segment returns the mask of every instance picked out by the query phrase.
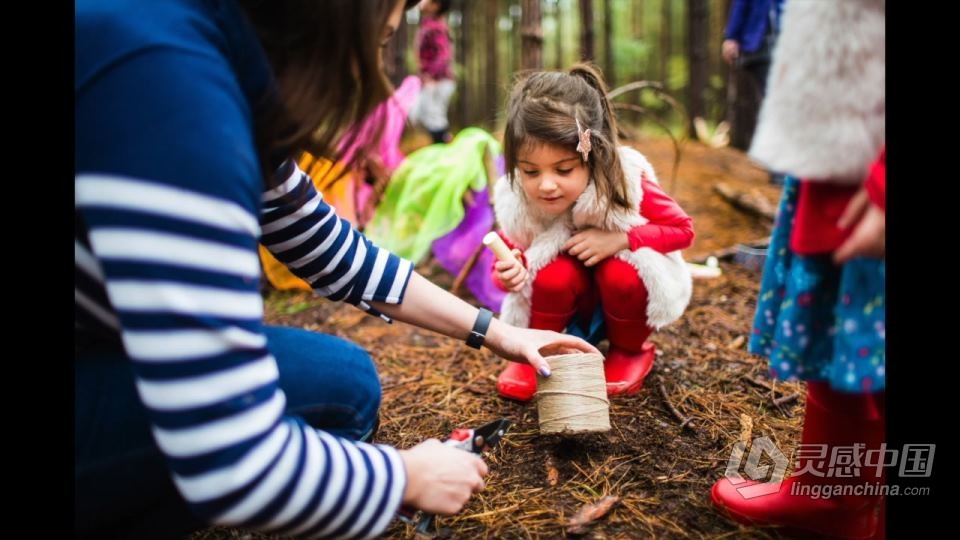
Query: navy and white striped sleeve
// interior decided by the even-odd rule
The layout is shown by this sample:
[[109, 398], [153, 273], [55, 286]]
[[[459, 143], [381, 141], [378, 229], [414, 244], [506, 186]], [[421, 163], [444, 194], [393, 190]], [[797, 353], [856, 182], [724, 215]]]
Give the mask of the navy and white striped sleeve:
[[320, 294], [335, 300], [344, 300], [385, 319], [390, 320], [369, 305], [369, 301], [400, 304], [413, 270], [412, 263], [376, 246], [344, 219], [337, 216], [333, 208], [324, 202], [321, 194], [316, 191], [309, 176], [291, 160], [283, 165], [278, 174], [283, 183], [263, 194], [260, 221], [263, 231], [261, 241], [268, 250]]
[[353, 443], [314, 430], [298, 419], [284, 416], [285, 396], [278, 386], [278, 370], [261, 331], [262, 302], [257, 291], [258, 260], [254, 242], [258, 225], [253, 214], [228, 201], [143, 180], [97, 175], [78, 175], [75, 199], [87, 225], [90, 247], [105, 276], [107, 295], [121, 322], [123, 344], [134, 362], [138, 390], [154, 421], [153, 433], [162, 451], [169, 457], [176, 485], [198, 514], [216, 523], [319, 536], [365, 536], [383, 531], [399, 502], [405, 482], [403, 464], [392, 448]]
[[78, 271], [89, 277], [86, 285], [106, 293], [78, 295], [78, 309], [98, 311], [118, 334], [131, 359], [138, 393], [149, 415], [155, 440], [167, 459], [176, 486], [195, 513], [209, 522], [309, 537], [373, 537], [385, 530], [401, 501], [406, 479], [401, 456], [390, 447], [357, 443], [321, 432], [285, 412], [286, 398], [278, 383], [278, 369], [262, 331], [263, 304], [259, 292], [259, 179], [247, 110], [229, 67], [213, 56], [156, 48], [117, 63], [78, 93], [76, 107], [78, 169], [75, 179], [75, 208], [81, 232], [75, 245]]

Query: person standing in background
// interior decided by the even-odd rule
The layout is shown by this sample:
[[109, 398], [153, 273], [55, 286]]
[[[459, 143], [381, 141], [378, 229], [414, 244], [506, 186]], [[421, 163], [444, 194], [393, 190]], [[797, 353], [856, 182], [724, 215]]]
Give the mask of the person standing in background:
[[430, 134], [434, 143], [445, 143], [451, 140], [448, 117], [448, 106], [455, 89], [455, 84], [452, 66], [453, 53], [449, 30], [445, 17], [450, 7], [450, 0], [423, 0], [418, 6], [423, 17], [415, 40], [418, 55], [419, 73], [423, 83], [420, 99], [414, 115]]
[[[727, 64], [743, 72], [746, 77], [737, 77], [738, 82], [737, 95], [734, 104], [737, 108], [733, 138], [733, 146], [745, 149], [749, 147], [757, 121], [758, 112], [766, 91], [766, 81], [771, 63], [772, 51], [780, 29], [780, 19], [785, 0], [732, 0], [722, 45], [722, 57]], [[782, 184], [782, 175], [772, 174], [771, 182]]]

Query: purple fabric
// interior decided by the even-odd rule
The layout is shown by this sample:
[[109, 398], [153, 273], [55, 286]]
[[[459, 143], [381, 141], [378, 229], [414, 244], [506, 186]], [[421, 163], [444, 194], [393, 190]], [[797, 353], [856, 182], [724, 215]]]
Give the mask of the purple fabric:
[[[483, 236], [492, 229], [494, 219], [492, 207], [490, 206], [488, 190], [474, 193], [474, 204], [466, 208], [464, 218], [454, 230], [433, 242], [432, 249], [434, 256], [444, 269], [455, 276], [459, 274], [465, 263], [481, 244]], [[502, 301], [506, 293], [497, 288], [489, 277], [489, 271], [493, 264], [493, 255], [489, 249], [483, 249], [476, 263], [464, 282], [464, 286], [484, 305], [496, 313], [500, 311]]]

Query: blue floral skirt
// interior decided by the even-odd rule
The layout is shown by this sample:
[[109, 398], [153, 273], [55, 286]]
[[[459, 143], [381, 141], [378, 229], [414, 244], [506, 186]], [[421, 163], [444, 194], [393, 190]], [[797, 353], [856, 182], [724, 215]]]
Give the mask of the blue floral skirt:
[[861, 393], [880, 391], [885, 388], [885, 262], [879, 259], [857, 258], [841, 266], [834, 265], [829, 254], [810, 256], [799, 255], [790, 251], [789, 244], [797, 203], [799, 179], [787, 177], [765, 263], [751, 338], [748, 351], [769, 357], [771, 376], [783, 380], [810, 380], [827, 381], [834, 390]]

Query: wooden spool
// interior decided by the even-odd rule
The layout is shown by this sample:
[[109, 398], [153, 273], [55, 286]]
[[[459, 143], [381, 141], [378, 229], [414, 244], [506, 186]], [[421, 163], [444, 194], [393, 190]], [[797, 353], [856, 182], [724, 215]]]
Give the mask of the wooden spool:
[[611, 429], [609, 418], [609, 403], [603, 366], [603, 356], [595, 353], [575, 353], [547, 357], [552, 372], [548, 378], [537, 374], [538, 391], [536, 396], [540, 428], [540, 433], [576, 434], [607, 431]]

